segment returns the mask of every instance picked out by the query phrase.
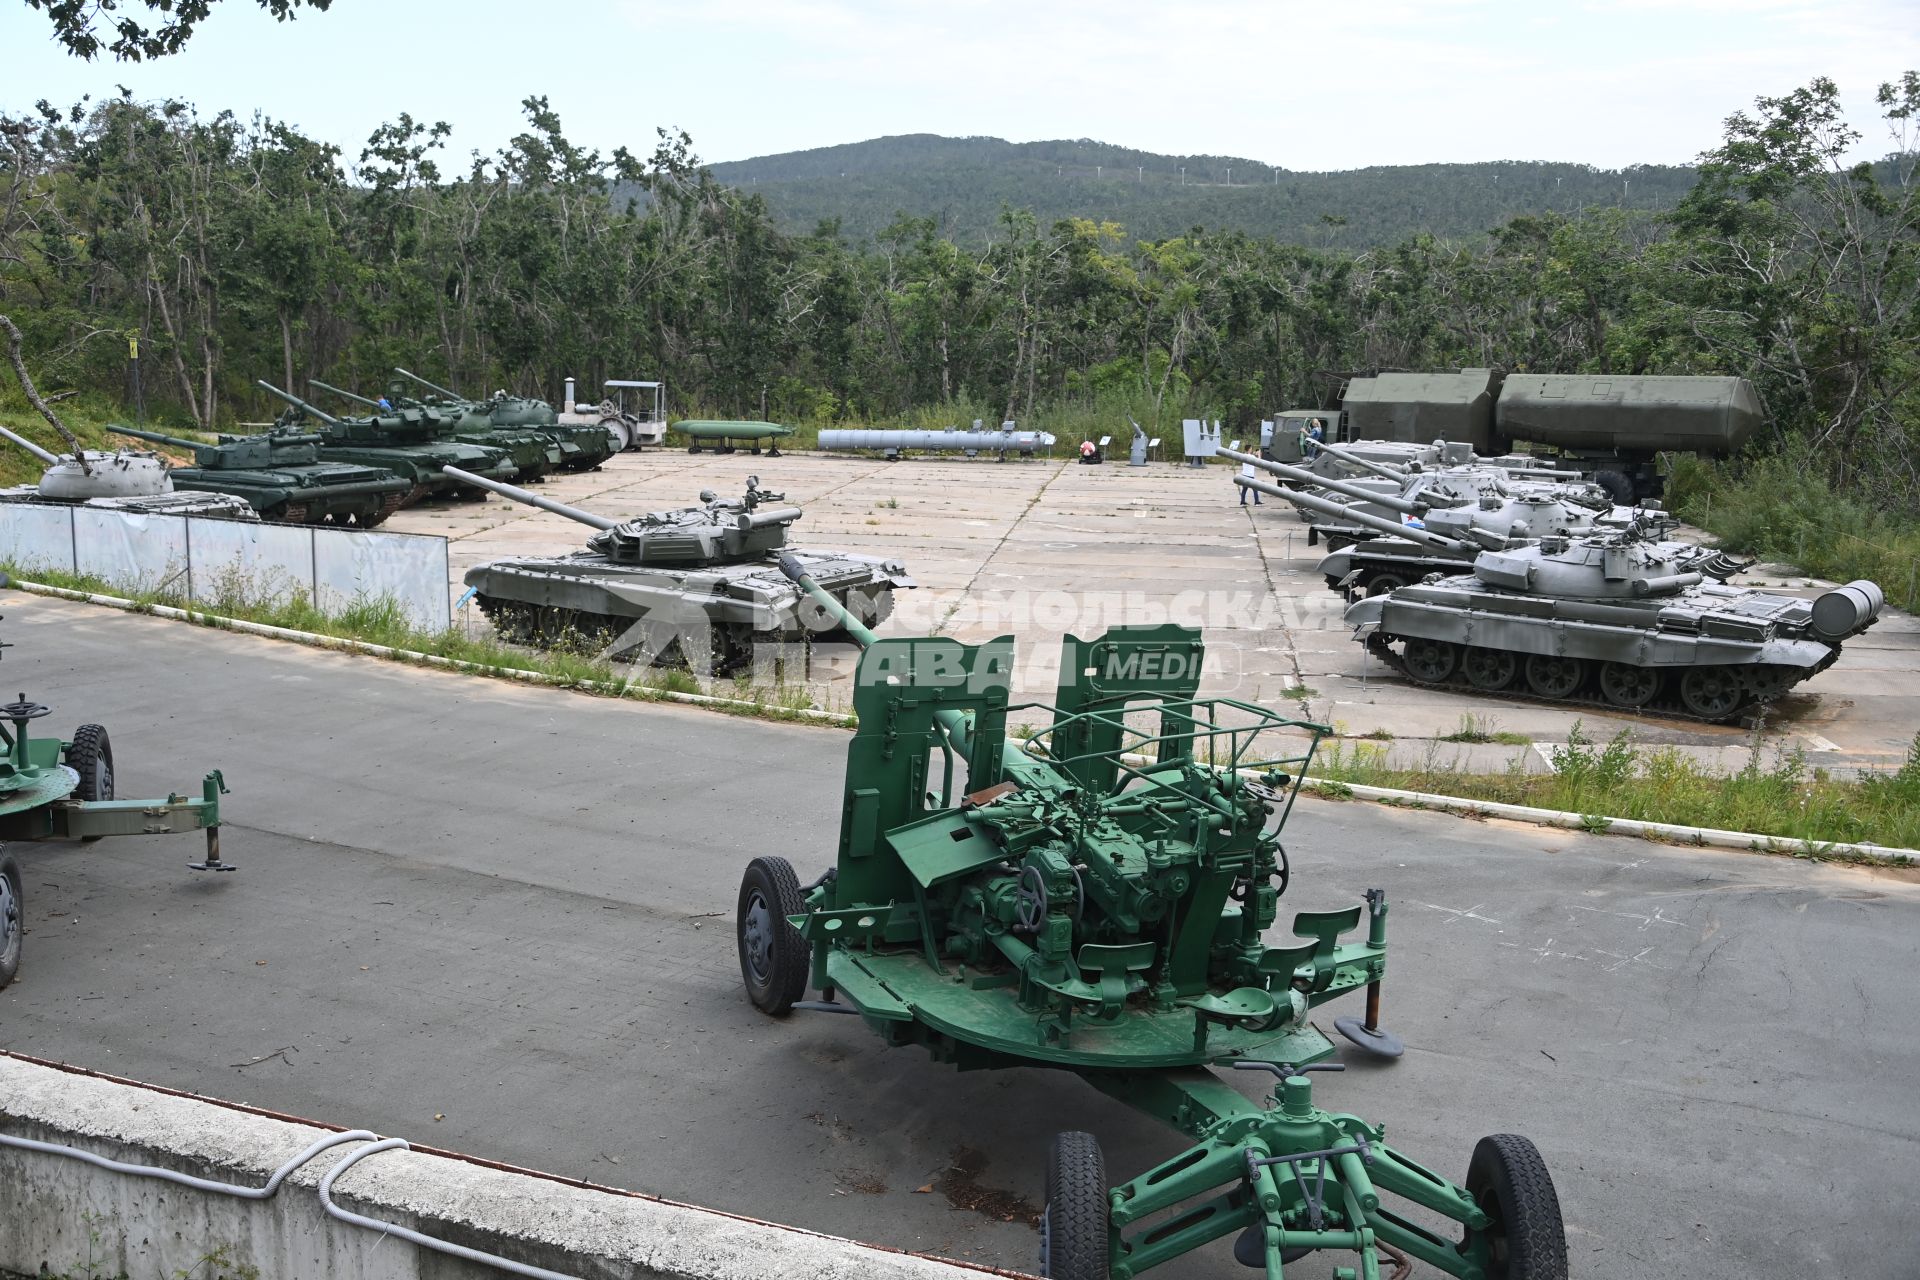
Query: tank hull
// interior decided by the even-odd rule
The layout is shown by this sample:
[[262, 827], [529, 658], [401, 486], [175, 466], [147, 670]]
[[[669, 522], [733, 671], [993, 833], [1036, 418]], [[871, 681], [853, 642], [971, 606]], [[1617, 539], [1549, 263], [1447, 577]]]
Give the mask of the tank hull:
[[[749, 665], [755, 643], [844, 638], [829, 618], [781, 574], [773, 555], [741, 563], [680, 570], [611, 562], [601, 554], [585, 552], [567, 556], [500, 560], [472, 568], [464, 577], [482, 610], [507, 640], [549, 647], [570, 647], [658, 665], [681, 665], [722, 675]], [[903, 572], [876, 558], [842, 553], [793, 551], [812, 577], [866, 625], [876, 625], [892, 613], [892, 591], [915, 585]]]
[[351, 525], [371, 529], [392, 514], [411, 491], [413, 485], [385, 469], [341, 463], [318, 463], [259, 469], [235, 469], [188, 467], [175, 469], [173, 476], [179, 489], [231, 495], [245, 499], [265, 519], [276, 522]]
[[410, 487], [398, 505], [404, 507], [427, 498], [465, 494], [485, 498], [485, 493], [444, 474], [442, 468], [450, 464], [492, 479], [509, 480], [517, 474], [511, 460], [502, 450], [453, 441], [441, 441], [427, 444], [380, 446], [351, 442], [330, 442], [321, 446], [318, 454], [323, 461], [355, 464], [364, 467], [384, 469], [407, 481]]

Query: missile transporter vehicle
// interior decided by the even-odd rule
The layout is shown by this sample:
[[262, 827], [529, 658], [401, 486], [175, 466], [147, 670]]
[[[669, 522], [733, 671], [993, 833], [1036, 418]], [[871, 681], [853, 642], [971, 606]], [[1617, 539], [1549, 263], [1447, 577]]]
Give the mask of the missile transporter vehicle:
[[427, 498], [486, 496], [485, 491], [445, 473], [444, 468], [451, 466], [492, 479], [512, 479], [518, 472], [505, 450], [448, 439], [448, 426], [439, 415], [429, 415], [417, 410], [398, 410], [354, 418], [337, 418], [295, 396], [261, 381], [257, 385], [291, 406], [275, 423], [274, 434], [302, 436], [309, 417], [322, 425], [317, 453], [322, 461], [347, 463], [387, 470], [410, 484], [399, 505], [404, 508]]
[[530, 434], [543, 442], [551, 469], [571, 471], [595, 470], [615, 452], [615, 440], [603, 423], [564, 422], [551, 404], [543, 400], [509, 395], [502, 389], [487, 400], [473, 401], [396, 366], [393, 373], [430, 393], [425, 401], [405, 399], [403, 381], [390, 382], [387, 395], [394, 404], [406, 403], [454, 413], [460, 417], [459, 429], [476, 443], [489, 443], [489, 433], [501, 436]]
[[217, 445], [127, 427], [110, 426], [114, 433], [192, 451], [196, 465], [172, 469], [175, 482], [195, 489], [231, 495], [247, 502], [262, 518], [277, 522], [350, 525], [367, 529], [378, 525], [397, 509], [413, 486], [387, 469], [318, 459], [322, 435], [284, 432], [249, 435], [220, 435]]
[[0, 435], [18, 445], [47, 465], [38, 484], [0, 488], [0, 502], [92, 507], [141, 514], [160, 514], [250, 520], [258, 517], [246, 501], [222, 493], [197, 491], [192, 485], [177, 490], [165, 460], [151, 450], [122, 449], [111, 453], [91, 450], [57, 455], [3, 427]]
[[[1861, 579], [1811, 600], [1708, 581], [1702, 547], [1652, 540], [1638, 526], [1616, 533], [1544, 538], [1530, 544], [1479, 551], [1468, 574], [1440, 575], [1350, 604], [1344, 618], [1370, 651], [1416, 682], [1630, 712], [1651, 711], [1722, 724], [1753, 715], [1838, 660], [1842, 642], [1872, 626], [1884, 602], [1879, 586]], [[1407, 537], [1424, 542], [1437, 535], [1408, 529]]]
[[[1052, 1092], [1068, 1074], [1175, 1131], [1189, 1145], [1153, 1168], [1112, 1184], [1095, 1134], [1061, 1132], [1046, 1156], [1038, 1274], [1064, 1280], [1196, 1275], [1189, 1253], [1211, 1248], [1270, 1280], [1404, 1280], [1413, 1270], [1465, 1280], [1567, 1280], [1567, 1240], [1554, 1182], [1535, 1144], [1510, 1132], [1480, 1139], [1459, 1185], [1387, 1142], [1383, 1129], [1318, 1096], [1314, 1073], [1344, 1070], [1313, 1011], [1341, 998], [1364, 999], [1365, 1015], [1333, 1018], [1333, 1029], [1375, 1056], [1399, 1057], [1404, 1047], [1379, 1021], [1389, 948], [1387, 893], [1376, 887], [1328, 909], [1282, 912], [1304, 862], [1280, 841], [1297, 789], [1326, 728], [1232, 699], [1198, 697], [1205, 649], [1198, 630], [1176, 626], [1118, 626], [1090, 640], [1064, 638], [1054, 705], [1010, 705], [1016, 656], [1010, 636], [971, 646], [947, 636], [877, 637], [849, 617], [843, 623], [862, 645], [837, 842], [820, 838], [829, 866], [808, 883], [785, 857], [761, 854], [746, 865], [736, 900], [736, 936], [745, 997], [775, 1019], [801, 1011], [853, 1015], [888, 1046], [920, 1051], [961, 1071], [1027, 1068], [1016, 1087]], [[788, 556], [781, 567], [828, 612], [839, 606]], [[1264, 1072], [1272, 1092], [1259, 1098], [1221, 1078], [1228, 1072]], [[901, 1088], [883, 1060], [865, 1059], [868, 1088]]]
[[[743, 499], [721, 501], [711, 490], [701, 491], [701, 506], [649, 513], [624, 521], [603, 517], [479, 476], [456, 473], [461, 479], [519, 502], [564, 516], [596, 530], [584, 551], [565, 556], [503, 559], [474, 567], [464, 577], [482, 611], [507, 640], [550, 647], [591, 646], [617, 658], [644, 663], [685, 665], [703, 674], [724, 674], [749, 664], [755, 640], [841, 639], [846, 633], [836, 620], [824, 616], [777, 567], [790, 527], [802, 514], [750, 476]], [[892, 591], [915, 586], [900, 562], [841, 552], [793, 552], [837, 603], [865, 625], [876, 625], [892, 613]]]
[[355, 402], [379, 414], [418, 414], [424, 421], [437, 422], [446, 440], [504, 450], [515, 467], [515, 478], [528, 483], [539, 482], [560, 465], [561, 453], [550, 439], [536, 431], [519, 427], [494, 428], [491, 424], [476, 425], [458, 408], [426, 403], [397, 395], [398, 382], [389, 387], [388, 406], [384, 409], [379, 402], [314, 379], [309, 379], [309, 386]]

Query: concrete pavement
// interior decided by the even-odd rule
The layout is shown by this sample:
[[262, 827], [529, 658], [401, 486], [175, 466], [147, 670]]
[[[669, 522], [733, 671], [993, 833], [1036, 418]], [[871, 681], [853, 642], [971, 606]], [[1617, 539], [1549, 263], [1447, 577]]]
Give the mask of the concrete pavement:
[[[0, 995], [0, 1046], [516, 1163], [897, 1246], [1028, 1267], [1046, 1143], [1059, 1128], [1098, 1132], [1114, 1177], [1127, 1177], [1178, 1150], [1178, 1140], [1066, 1076], [1030, 1071], [962, 1075], [879, 1043], [851, 1018], [763, 1019], [740, 994], [731, 918], [740, 869], [757, 852], [784, 853], [808, 876], [826, 862], [836, 832], [845, 734], [465, 678], [9, 592], [1, 595], [9, 685], [56, 707], [48, 731], [98, 719], [113, 730], [122, 795], [160, 793], [220, 764], [233, 784], [225, 851], [243, 870], [218, 878], [187, 873], [191, 838], [23, 848], [30, 933], [22, 979]], [[1477, 1136], [1526, 1132], [1544, 1149], [1566, 1210], [1575, 1275], [1597, 1280], [1910, 1276], [1905, 1228], [1889, 1199], [1920, 1166], [1920, 1127], [1909, 1084], [1920, 1071], [1920, 889], [1914, 877], [1304, 800], [1289, 827], [1297, 910], [1340, 906], [1383, 884], [1394, 903], [1386, 1020], [1413, 1046], [1400, 1064], [1320, 1078], [1322, 1100], [1388, 1124], [1391, 1141], [1458, 1177]], [[1246, 1274], [1216, 1249], [1178, 1274], [1206, 1278]]]

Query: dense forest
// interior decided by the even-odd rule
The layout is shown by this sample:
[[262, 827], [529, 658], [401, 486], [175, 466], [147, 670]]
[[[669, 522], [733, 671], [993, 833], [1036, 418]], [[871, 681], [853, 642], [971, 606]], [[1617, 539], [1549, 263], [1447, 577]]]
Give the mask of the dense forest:
[[1160, 155], [1086, 140], [1013, 144], [997, 138], [909, 135], [712, 165], [716, 178], [766, 198], [781, 229], [801, 233], [829, 219], [856, 242], [876, 239], [904, 212], [933, 218], [938, 234], [976, 248], [999, 234], [1002, 207], [1028, 208], [1044, 226], [1069, 218], [1119, 222], [1132, 237], [1159, 240], [1203, 226], [1308, 245], [1354, 251], [1384, 246], [1418, 234], [1476, 240], [1513, 217], [1611, 207], [1656, 211], [1673, 208], [1695, 181], [1691, 167], [1647, 166], [1608, 171], [1578, 164], [1518, 162], [1377, 167], [1329, 173], [1292, 172], [1240, 157]]
[[1419, 233], [1367, 249], [1211, 227], [1149, 237], [1111, 220], [1052, 219], [1009, 203], [978, 242], [944, 235], [935, 192], [865, 241], [831, 223], [789, 233], [762, 192], [727, 184], [699, 163], [685, 134], [662, 134], [651, 151], [602, 154], [574, 146], [544, 99], [527, 99], [525, 129], [495, 154], [451, 161], [448, 127], [400, 117], [351, 155], [272, 120], [198, 116], [188, 105], [116, 98], [0, 120], [0, 306], [23, 330], [25, 356], [43, 385], [131, 401], [127, 339], [139, 338], [147, 412], [207, 426], [270, 414], [252, 379], [368, 385], [400, 363], [466, 388], [557, 394], [561, 379], [663, 375], [677, 411], [755, 414], [806, 422], [1012, 416], [1035, 421], [1068, 408], [1159, 424], [1202, 411], [1244, 422], [1281, 406], [1324, 403], [1343, 375], [1370, 369], [1495, 365], [1536, 370], [1745, 374], [1758, 382], [1775, 424], [1766, 446], [1891, 510], [1920, 506], [1920, 210], [1909, 129], [1920, 106], [1920, 74], [1880, 89], [1889, 158], [1872, 166], [1848, 163], [1858, 141], [1826, 80], [1734, 114], [1670, 209], [1588, 208], [1514, 216], [1469, 239]]

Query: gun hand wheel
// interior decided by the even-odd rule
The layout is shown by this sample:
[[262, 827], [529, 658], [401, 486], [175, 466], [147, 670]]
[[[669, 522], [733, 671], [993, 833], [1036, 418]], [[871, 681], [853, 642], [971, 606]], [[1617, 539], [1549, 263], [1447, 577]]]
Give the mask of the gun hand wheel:
[[753, 1005], [772, 1016], [785, 1016], [806, 989], [809, 972], [809, 948], [788, 918], [805, 911], [796, 876], [787, 859], [770, 856], [753, 859], [744, 875], [737, 903], [737, 940], [743, 980]]

